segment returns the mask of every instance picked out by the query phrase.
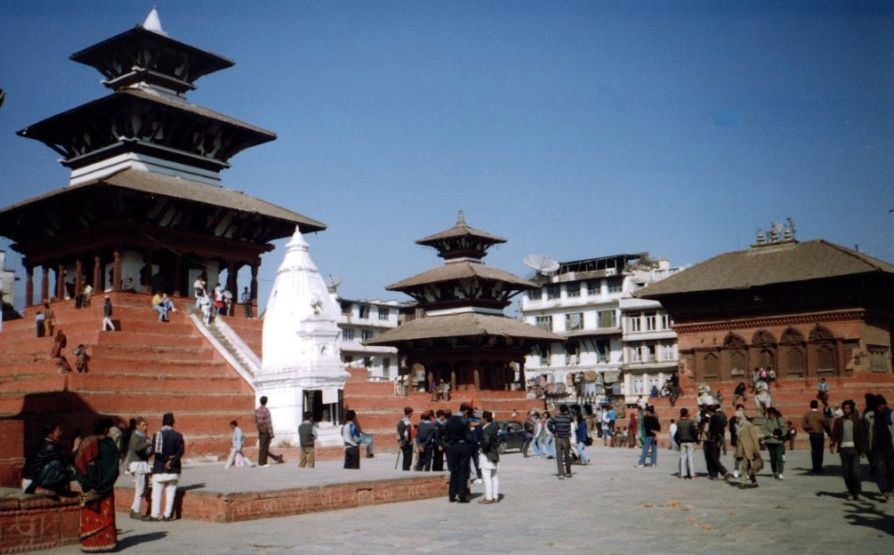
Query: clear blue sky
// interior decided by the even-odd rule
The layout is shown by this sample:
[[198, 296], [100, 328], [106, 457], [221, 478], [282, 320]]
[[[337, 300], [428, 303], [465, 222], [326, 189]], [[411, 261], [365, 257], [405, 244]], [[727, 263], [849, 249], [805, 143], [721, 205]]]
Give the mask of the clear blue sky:
[[[201, 79], [189, 100], [276, 132], [279, 140], [236, 155], [223, 183], [322, 221], [330, 228], [308, 238], [320, 271], [345, 277], [340, 293], [349, 298], [405, 298], [384, 286], [440, 263], [433, 250], [413, 244], [416, 239], [452, 226], [461, 207], [471, 225], [508, 238], [485, 262], [525, 276], [524, 255], [539, 252], [564, 260], [643, 251], [686, 265], [751, 244], [756, 229], [792, 216], [801, 240], [822, 238], [894, 261], [894, 84], [894, 3], [821, 2], [234, 2], [126, 1], [56, 2], [11, 0], [0, 3], [0, 86], [8, 91], [0, 116], [0, 205], [5, 206], [65, 184], [68, 174], [55, 153], [38, 142], [16, 137], [15, 130], [108, 93], [97, 71], [68, 60], [68, 55], [142, 22], [154, 2], [169, 36], [234, 59], [237, 66]], [[262, 303], [283, 253], [278, 249], [264, 258]]]

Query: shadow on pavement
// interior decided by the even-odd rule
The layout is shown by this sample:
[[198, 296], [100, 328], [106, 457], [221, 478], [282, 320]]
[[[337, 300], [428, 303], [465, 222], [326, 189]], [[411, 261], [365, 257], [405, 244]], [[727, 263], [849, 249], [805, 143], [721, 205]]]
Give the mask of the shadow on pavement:
[[153, 532], [129, 536], [119, 539], [117, 546], [117, 550], [120, 551], [139, 544], [163, 539], [168, 535], [168, 531], [156, 531], [158, 532]]
[[894, 518], [877, 509], [874, 503], [860, 502], [862, 503], [850, 503], [847, 508], [848, 513], [845, 515], [845, 519], [852, 525], [872, 528], [890, 535], [894, 535]]

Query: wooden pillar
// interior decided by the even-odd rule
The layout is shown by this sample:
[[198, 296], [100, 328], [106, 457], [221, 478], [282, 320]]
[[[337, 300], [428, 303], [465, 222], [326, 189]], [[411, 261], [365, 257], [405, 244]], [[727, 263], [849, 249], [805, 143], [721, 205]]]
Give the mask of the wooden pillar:
[[65, 268], [61, 262], [57, 264], [56, 281], [56, 299], [64, 299], [65, 295]]
[[94, 292], [94, 294], [98, 294], [103, 291], [102, 274], [102, 270], [101, 257], [95, 254], [94, 259], [92, 285]]
[[121, 259], [120, 252], [116, 249], [113, 253], [113, 264], [112, 289], [115, 291], [120, 291], [122, 286], [122, 274]]
[[456, 392], [456, 385], [457, 379], [455, 366], [451, 363], [450, 376], [450, 387], [451, 385], [450, 393], [453, 394]]
[[41, 304], [49, 300], [49, 268], [46, 264], [40, 267], [42, 271], [41, 282], [41, 291], [40, 302]]
[[232, 295], [232, 299], [227, 316], [233, 316], [235, 308], [238, 305], [239, 295], [237, 280], [237, 270], [236, 263], [228, 260], [227, 265], [227, 282], [226, 287]]
[[251, 264], [251, 289], [248, 290], [251, 291], [251, 298], [252, 306], [251, 314], [252, 318], [258, 314], [254, 309], [258, 302], [258, 264]]
[[84, 283], [83, 274], [83, 268], [82, 263], [80, 258], [77, 258], [75, 264], [75, 271], [74, 294], [76, 299], [82, 290]]
[[[186, 296], [181, 289], [181, 286], [183, 282], [182, 275], [182, 258], [180, 254], [175, 254], [174, 261], [173, 276], [174, 274], [174, 289], [172, 293], [173, 296]], [[187, 292], [188, 288], [189, 284], [187, 284]]]
[[26, 266], [26, 274], [25, 297], [25, 306], [28, 307], [33, 305], [34, 284], [33, 281], [33, 273], [34, 267], [29, 265], [30, 266]]

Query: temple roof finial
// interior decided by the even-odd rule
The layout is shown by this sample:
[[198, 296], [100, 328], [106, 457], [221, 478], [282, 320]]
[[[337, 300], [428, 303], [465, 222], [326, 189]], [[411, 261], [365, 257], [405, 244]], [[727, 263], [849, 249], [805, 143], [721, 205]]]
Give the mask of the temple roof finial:
[[145, 29], [162, 35], [167, 36], [167, 34], [163, 31], [158, 12], [156, 7], [154, 5], [141, 26]]
[[465, 226], [467, 225], [464, 218], [464, 212], [461, 208], [458, 213], [458, 217], [457, 221], [456, 226]]

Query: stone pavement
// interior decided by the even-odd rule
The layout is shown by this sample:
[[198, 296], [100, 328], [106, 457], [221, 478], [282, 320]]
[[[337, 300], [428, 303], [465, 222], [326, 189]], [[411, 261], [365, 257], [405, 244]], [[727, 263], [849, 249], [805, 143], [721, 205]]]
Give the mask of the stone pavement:
[[[327, 553], [545, 553], [549, 552], [659, 554], [712, 553], [890, 553], [894, 544], [894, 503], [878, 503], [875, 484], [864, 480], [865, 501], [846, 502], [837, 455], [826, 454], [826, 475], [808, 475], [809, 451], [789, 452], [784, 481], [773, 480], [767, 468], [759, 478], [760, 488], [743, 491], [722, 481], [680, 480], [675, 476], [677, 455], [663, 448], [657, 468], [635, 468], [637, 449], [590, 448], [592, 466], [574, 466], [574, 478], [557, 481], [554, 461], [522, 457], [514, 452], [503, 456], [500, 470], [502, 502], [491, 506], [450, 504], [443, 498], [238, 523], [220, 524], [183, 520], [170, 523], [143, 523], [118, 512], [120, 550], [128, 553], [261, 554], [312, 552]], [[279, 479], [275, 475], [299, 471], [291, 463], [274, 468], [230, 471], [243, 486], [258, 476], [258, 483]], [[386, 455], [371, 461], [364, 459], [362, 472], [393, 472], [393, 459]], [[47, 551], [53, 554], [77, 553], [77, 545]], [[702, 453], [696, 452], [696, 468], [705, 469]], [[477, 498], [483, 486], [473, 486]], [[724, 457], [724, 463], [731, 467], [731, 457]]]

